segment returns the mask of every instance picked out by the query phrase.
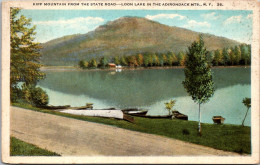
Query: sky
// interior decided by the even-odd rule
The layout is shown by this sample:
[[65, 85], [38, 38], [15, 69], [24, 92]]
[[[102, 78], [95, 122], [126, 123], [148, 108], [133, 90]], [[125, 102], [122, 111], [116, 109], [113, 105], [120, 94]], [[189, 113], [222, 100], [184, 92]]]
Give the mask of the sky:
[[32, 19], [32, 25], [36, 25], [36, 31], [35, 42], [46, 42], [53, 39], [68, 35], [77, 34], [84, 34], [90, 31], [92, 31], [99, 26], [124, 16], [132, 16], [143, 17], [170, 26], [175, 26], [192, 30], [198, 32], [209, 33], [218, 36], [220, 36], [235, 40], [240, 42], [250, 44], [252, 39], [252, 11], [248, 10], [22, 10], [20, 14]]

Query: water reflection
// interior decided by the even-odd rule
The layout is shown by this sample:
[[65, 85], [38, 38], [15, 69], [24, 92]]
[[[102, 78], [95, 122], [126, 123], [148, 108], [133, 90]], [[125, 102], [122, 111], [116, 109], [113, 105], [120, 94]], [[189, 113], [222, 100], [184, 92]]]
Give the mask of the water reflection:
[[[196, 116], [197, 111], [193, 109], [198, 107], [188, 96], [182, 85], [182, 81], [184, 80], [184, 74], [183, 69], [151, 69], [147, 70], [124, 70], [120, 72], [110, 71], [72, 71], [60, 72], [48, 71], [46, 79], [38, 83], [42, 87], [48, 92], [50, 99], [50, 103], [54, 105], [70, 104], [74, 106], [83, 105], [87, 102], [93, 102], [95, 106], [102, 108], [111, 107], [123, 108], [130, 107], [145, 107], [149, 110], [149, 114], [164, 114], [164, 102], [172, 98], [177, 99], [177, 103], [176, 108], [183, 113], [188, 114], [190, 119], [198, 120]], [[213, 70], [213, 77], [215, 84], [216, 92], [210, 102], [201, 108], [205, 108], [204, 114], [211, 116], [216, 115], [229, 116], [244, 112], [243, 106], [241, 102], [243, 97], [250, 97], [250, 68], [218, 68]], [[233, 124], [236, 119], [229, 117], [225, 120]], [[208, 122], [208, 118], [204, 120], [204, 122]]]

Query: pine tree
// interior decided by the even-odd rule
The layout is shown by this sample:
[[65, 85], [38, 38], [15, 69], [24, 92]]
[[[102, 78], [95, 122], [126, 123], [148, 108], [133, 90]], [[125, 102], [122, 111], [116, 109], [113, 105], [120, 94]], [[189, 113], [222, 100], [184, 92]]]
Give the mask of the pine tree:
[[202, 36], [200, 36], [199, 41], [194, 41], [190, 47], [188, 47], [187, 58], [184, 71], [185, 73], [185, 80], [182, 82], [184, 87], [195, 103], [199, 104], [199, 132], [201, 135], [201, 115], [200, 108], [201, 104], [205, 103], [209, 101], [210, 97], [212, 97], [214, 93], [214, 83], [212, 79], [212, 75], [210, 66], [207, 62], [206, 58], [206, 54], [207, 50], [204, 46], [204, 42]]
[[125, 66], [129, 65], [128, 64], [125, 57], [123, 55], [121, 58], [121, 65]]
[[120, 60], [118, 56], [114, 57], [114, 62], [117, 66], [118, 65], [120, 64]]
[[100, 60], [100, 62], [99, 62], [101, 67], [104, 68], [107, 66], [108, 62], [107, 58], [106, 57], [102, 57]]

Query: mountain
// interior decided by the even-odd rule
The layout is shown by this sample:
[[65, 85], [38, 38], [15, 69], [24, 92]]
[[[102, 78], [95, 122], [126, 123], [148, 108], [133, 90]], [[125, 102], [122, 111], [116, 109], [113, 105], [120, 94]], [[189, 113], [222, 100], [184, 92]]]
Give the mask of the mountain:
[[[177, 53], [180, 51], [186, 51], [188, 46], [195, 40], [197, 40], [200, 33], [189, 30], [183, 28], [167, 26], [154, 21], [149, 20], [145, 18], [135, 17], [122, 17], [99, 27], [93, 31], [85, 34], [79, 34], [67, 36], [52, 40], [42, 44], [43, 48], [41, 52], [43, 55], [41, 60], [44, 65], [73, 65], [77, 64], [79, 60], [87, 60], [93, 58], [98, 58], [104, 56], [110, 57], [119, 56], [126, 56], [146, 52], [157, 52], [162, 53], [170, 51]], [[232, 47], [241, 43], [230, 39], [229, 39], [208, 34], [202, 33], [204, 38], [205, 44], [208, 50], [222, 49], [224, 47]]]

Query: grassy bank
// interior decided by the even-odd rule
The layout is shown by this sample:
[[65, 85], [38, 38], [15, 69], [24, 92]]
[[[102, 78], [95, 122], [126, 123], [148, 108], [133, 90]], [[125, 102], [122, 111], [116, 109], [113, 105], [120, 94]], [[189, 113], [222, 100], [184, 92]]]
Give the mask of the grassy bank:
[[243, 126], [224, 124], [225, 125], [202, 124], [202, 136], [197, 136], [197, 131], [198, 123], [194, 121], [187, 121], [175, 119], [152, 119], [137, 117], [135, 117], [135, 123], [130, 123], [126, 121], [114, 119], [94, 117], [90, 117], [68, 114], [63, 113], [56, 111], [32, 107], [31, 105], [25, 104], [13, 104], [13, 106], [18, 106], [24, 108], [29, 109], [40, 112], [47, 113], [81, 120], [112, 125], [118, 127], [141, 132], [160, 135], [189, 142], [206, 146], [227, 151], [250, 154], [251, 152], [251, 128], [246, 126], [242, 127]]
[[22, 141], [16, 138], [12, 137], [11, 136], [10, 143], [10, 155], [13, 156], [60, 156], [57, 153], [51, 152], [44, 149], [42, 149], [36, 146]]

